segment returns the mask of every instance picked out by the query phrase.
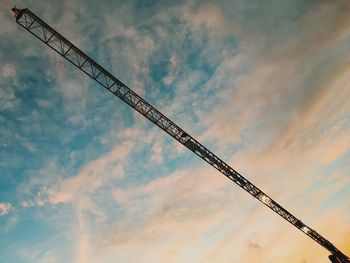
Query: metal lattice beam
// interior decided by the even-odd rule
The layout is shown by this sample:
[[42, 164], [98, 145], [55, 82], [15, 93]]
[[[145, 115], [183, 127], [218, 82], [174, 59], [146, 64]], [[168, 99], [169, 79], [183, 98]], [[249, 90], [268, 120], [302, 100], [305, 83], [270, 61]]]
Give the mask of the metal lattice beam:
[[21, 9], [13, 8], [17, 23], [66, 59], [78, 68], [100, 84], [113, 94], [119, 98], [182, 144], [220, 172], [243, 189], [297, 228], [329, 251], [333, 257], [343, 263], [350, 263], [349, 258], [336, 248], [333, 244], [318, 233], [306, 225], [281, 206], [270, 197], [252, 183], [245, 178], [235, 170], [173, 122], [115, 77], [51, 27], [34, 14], [28, 9]]

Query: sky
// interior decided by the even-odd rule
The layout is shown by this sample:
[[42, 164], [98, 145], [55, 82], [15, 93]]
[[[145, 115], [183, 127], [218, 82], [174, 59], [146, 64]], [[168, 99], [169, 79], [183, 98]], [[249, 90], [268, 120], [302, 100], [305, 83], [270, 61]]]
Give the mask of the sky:
[[79, 263], [112, 262], [190, 262], [221, 263], [256, 262], [317, 263], [328, 262], [327, 251], [270, 210], [136, 112], [101, 87], [16, 24], [9, 9], [14, 5], [31, 10], [194, 137], [210, 149], [293, 214], [333, 243], [346, 255], [350, 253], [350, 0], [282, 0], [155, 1], [27, 0], [9, 1], [1, 0], [0, 33], [0, 262], [75, 262]]

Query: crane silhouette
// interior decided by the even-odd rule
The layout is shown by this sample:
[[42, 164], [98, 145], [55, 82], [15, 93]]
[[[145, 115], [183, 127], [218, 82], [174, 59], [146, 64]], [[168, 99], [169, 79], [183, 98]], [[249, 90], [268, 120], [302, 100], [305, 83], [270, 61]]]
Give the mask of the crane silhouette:
[[67, 60], [79, 69], [96, 81], [114, 95], [126, 103], [139, 113], [145, 117], [195, 154], [208, 163], [255, 198], [287, 221], [330, 252], [329, 260], [334, 263], [350, 263], [350, 259], [316, 231], [304, 223], [280, 205], [269, 196], [213, 153], [149, 103], [92, 59], [50, 26], [33, 13], [28, 9], [19, 9], [15, 7], [12, 9], [17, 23]]

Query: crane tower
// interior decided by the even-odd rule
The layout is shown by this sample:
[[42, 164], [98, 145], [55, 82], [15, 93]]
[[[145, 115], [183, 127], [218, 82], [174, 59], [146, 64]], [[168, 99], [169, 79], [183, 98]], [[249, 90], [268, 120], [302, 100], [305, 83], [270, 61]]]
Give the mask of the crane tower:
[[12, 10], [18, 24], [75, 66], [96, 81], [114, 95], [126, 103], [134, 109], [202, 159], [211, 165], [225, 176], [266, 206], [272, 210], [299, 230], [312, 239], [331, 253], [329, 257], [330, 261], [336, 263], [350, 263], [350, 259], [333, 245], [333, 244], [313, 229], [305, 224], [280, 205], [269, 196], [213, 153], [154, 107], [101, 66], [46, 23], [28, 9], [19, 9], [15, 7]]

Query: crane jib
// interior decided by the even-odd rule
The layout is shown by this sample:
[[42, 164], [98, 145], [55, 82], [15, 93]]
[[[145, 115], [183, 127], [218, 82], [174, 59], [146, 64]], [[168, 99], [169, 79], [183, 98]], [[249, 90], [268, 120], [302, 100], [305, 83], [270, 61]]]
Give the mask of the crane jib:
[[66, 59], [78, 68], [100, 84], [110, 92], [119, 98], [152, 122], [201, 158], [239, 186], [301, 231], [333, 254], [328, 258], [333, 262], [349, 263], [350, 259], [339, 250], [329, 241], [314, 230], [306, 225], [281, 206], [270, 197], [209, 150], [163, 114], [101, 66], [37, 16], [28, 9], [20, 9], [16, 8], [11, 9], [14, 13], [17, 23]]

